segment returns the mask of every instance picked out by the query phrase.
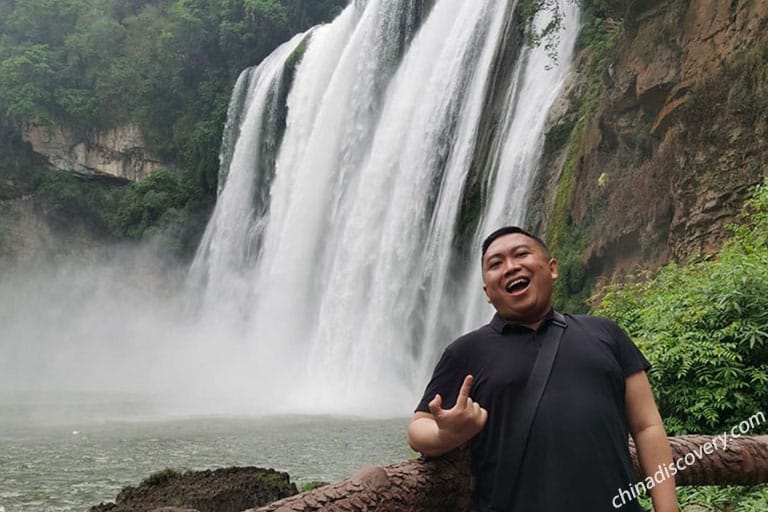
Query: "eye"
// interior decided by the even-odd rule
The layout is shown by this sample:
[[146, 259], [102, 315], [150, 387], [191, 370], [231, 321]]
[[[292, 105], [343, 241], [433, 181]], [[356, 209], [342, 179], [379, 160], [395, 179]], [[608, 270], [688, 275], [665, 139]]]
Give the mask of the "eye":
[[530, 254], [530, 251], [526, 250], [522, 250], [515, 253], [516, 257], [521, 258], [526, 256]]
[[500, 261], [499, 260], [496, 260], [489, 262], [488, 268], [491, 269], [498, 267], [500, 265]]

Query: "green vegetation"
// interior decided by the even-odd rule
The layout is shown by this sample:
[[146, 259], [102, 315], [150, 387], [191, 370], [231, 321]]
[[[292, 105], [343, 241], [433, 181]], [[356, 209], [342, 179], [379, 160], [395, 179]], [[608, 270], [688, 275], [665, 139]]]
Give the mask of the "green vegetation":
[[39, 185], [35, 193], [39, 196], [47, 200], [50, 209], [47, 213], [54, 227], [64, 227], [70, 218], [83, 219], [94, 232], [104, 235], [109, 235], [106, 214], [112, 209], [115, 202], [115, 196], [119, 191], [119, 187], [106, 187], [100, 184], [84, 180], [71, 173], [62, 171], [48, 171], [41, 173]]
[[557, 308], [569, 312], [583, 312], [587, 310], [586, 301], [589, 297], [590, 291], [594, 280], [588, 274], [583, 258], [583, 254], [587, 244], [587, 236], [583, 229], [573, 225], [569, 222], [563, 232], [562, 236], [559, 240], [560, 246], [565, 248], [563, 252], [557, 254], [559, 278], [556, 282]]
[[678, 491], [681, 507], [692, 505], [701, 506], [705, 510], [729, 512], [762, 512], [768, 509], [768, 485], [757, 486], [719, 487], [709, 486], [682, 488]]
[[681, 110], [682, 117], [686, 125], [691, 126], [690, 137], [711, 145], [727, 145], [732, 143], [723, 130], [719, 130], [712, 123], [708, 122], [711, 118], [711, 105], [725, 106], [723, 110], [746, 126], [753, 126], [768, 121], [768, 46], [758, 44], [742, 51], [720, 71], [712, 74], [707, 80], [692, 90], [690, 99]]
[[328, 485], [328, 482], [316, 481], [310, 481], [302, 484], [299, 490], [300, 493], [306, 492], [312, 490]]
[[[722, 487], [712, 486], [678, 487], [677, 493], [681, 510], [716, 512], [763, 512], [768, 509], [768, 485], [760, 485], [758, 486], [726, 486]], [[652, 511], [650, 498], [646, 495], [640, 498], [639, 501], [644, 510]]]
[[768, 46], [755, 46], [742, 52], [725, 71], [724, 82], [720, 87], [728, 83], [729, 88], [726, 97], [726, 105], [733, 114], [745, 117], [746, 122], [752, 125], [768, 121]]
[[[516, 7], [519, 18], [519, 26], [528, 45], [542, 45], [551, 59], [557, 61], [557, 51], [558, 35], [563, 26], [562, 22], [563, 18], [561, 11], [561, 3], [557, 0], [521, 0]], [[536, 15], [542, 11], [549, 11], [551, 15], [546, 25], [539, 29], [535, 27], [533, 22]]]
[[640, 344], [654, 367], [653, 374], [658, 404], [670, 433], [721, 432], [764, 408], [768, 397], [768, 183], [755, 188], [755, 195], [747, 204], [738, 224], [733, 227], [733, 236], [713, 259], [702, 258], [684, 267], [674, 264], [666, 265], [654, 278], [610, 286], [597, 311], [617, 320]]
[[[684, 267], [672, 264], [662, 268], [658, 274], [641, 281], [633, 280], [609, 286], [597, 309], [598, 313], [614, 318], [638, 343], [652, 364], [651, 378], [658, 404], [670, 435], [690, 433], [721, 433], [766, 408], [768, 394], [768, 181], [755, 188], [753, 198], [747, 202], [737, 224], [732, 227], [733, 236], [715, 256], [698, 260]], [[768, 510], [768, 485], [753, 487], [692, 487], [678, 490], [682, 506], [697, 504], [713, 511], [750, 512]], [[768, 424], [750, 432], [756, 435], [768, 431]]]
[[[571, 217], [569, 211], [581, 157], [584, 137], [597, 114], [600, 100], [605, 90], [603, 76], [613, 56], [614, 49], [623, 34], [626, 21], [635, 16], [642, 3], [632, 0], [581, 0], [583, 23], [577, 45], [586, 49], [586, 61], [581, 70], [578, 109], [574, 121], [555, 126], [546, 135], [544, 153], [549, 155], [565, 147], [565, 159], [555, 195], [553, 210], [548, 223], [546, 238], [553, 252], [560, 260], [560, 279], [555, 283], [554, 298], [558, 307], [573, 312], [585, 312], [588, 308], [586, 303], [593, 281], [588, 278], [583, 257], [589, 237], [590, 218], [582, 219], [578, 226]], [[544, 45], [549, 50], [556, 48], [558, 33], [562, 25], [562, 15], [560, 3], [555, 0], [527, 0], [520, 4], [521, 19], [527, 28], [525, 34], [529, 42]], [[535, 33], [529, 23], [538, 11], [543, 9], [550, 10], [553, 20], [539, 32]]]
[[[82, 133], [132, 123], [139, 125], [150, 152], [175, 165], [175, 182], [184, 184], [183, 190], [169, 191], [169, 176], [152, 178], [139, 191], [130, 189], [120, 202], [124, 219], [109, 221], [116, 232], [132, 237], [163, 217], [159, 209], [165, 206], [178, 210], [182, 196], [188, 201], [207, 202], [215, 196], [218, 180], [218, 153], [230, 94], [237, 76], [244, 68], [257, 64], [277, 46], [308, 26], [333, 18], [347, 2], [343, 0], [149, 0], [135, 1], [119, 0], [0, 0], [0, 121], [4, 133], [30, 123], [64, 125]], [[146, 205], [141, 215], [129, 203], [139, 202], [139, 194]], [[3, 174], [18, 174], [18, 166], [0, 169]], [[19, 150], [9, 145], [3, 137], [2, 152]], [[157, 188], [156, 193], [147, 195], [147, 188]]]
[[768, 120], [768, 46], [755, 46], [741, 53], [726, 70], [724, 79], [730, 86], [727, 95], [727, 106], [734, 113], [746, 116], [750, 123]]
[[28, 195], [35, 191], [40, 184], [41, 176], [46, 170], [43, 158], [37, 158], [30, 152], [24, 151], [24, 145], [17, 133], [13, 129], [4, 129], [0, 118], [0, 201]]
[[[623, 25], [600, 18], [593, 18], [585, 23], [579, 37], [579, 45], [589, 48], [581, 82], [585, 84], [581, 92], [581, 99], [576, 121], [572, 125], [567, 140], [565, 160], [555, 196], [553, 211], [548, 226], [546, 238], [554, 254], [561, 258], [560, 270], [561, 278], [556, 282], [554, 294], [558, 307], [573, 312], [583, 312], [588, 308], [584, 302], [588, 295], [592, 282], [586, 277], [586, 267], [582, 256], [587, 244], [587, 226], [577, 227], [569, 215], [569, 207], [574, 188], [581, 152], [583, 138], [590, 124], [598, 112], [599, 101], [605, 91], [602, 74], [611, 57], [613, 48], [623, 32]], [[550, 137], [555, 141], [564, 138], [564, 134], [557, 132]]]
[[184, 475], [184, 472], [171, 468], [165, 468], [151, 474], [141, 482], [140, 486], [152, 487], [162, 485], [174, 478], [176, 478]]
[[[560, 31], [563, 27], [562, 1], [558, 0], [520, 0], [516, 7], [518, 19], [518, 25], [527, 43], [531, 45], [542, 45], [553, 60], [557, 61], [557, 47]], [[644, 2], [640, 0], [573, 0], [580, 5], [582, 20], [588, 20], [583, 30], [588, 32], [591, 25], [595, 23], [608, 25], [619, 26], [634, 19], [644, 6]], [[534, 26], [533, 21], [537, 14], [544, 11], [548, 11], [549, 17], [546, 25], [538, 29]]]
[[294, 69], [304, 55], [308, 46], [311, 36], [306, 34], [299, 44], [292, 52], [286, 60], [286, 67], [290, 69]]
[[574, 122], [562, 122], [554, 126], [546, 133], [544, 145], [542, 152], [544, 158], [545, 158], [561, 150], [566, 144], [574, 127]]
[[142, 181], [126, 184], [111, 182], [104, 183], [63, 171], [38, 171], [35, 194], [46, 201], [47, 216], [52, 227], [66, 230], [71, 219], [78, 219], [90, 228], [91, 232], [108, 240], [138, 240], [148, 237], [162, 237], [168, 253], [183, 260], [193, 254], [203, 229], [211, 203], [198, 197], [199, 191], [191, 184], [183, 182], [179, 176], [161, 168]]
[[193, 199], [194, 189], [188, 184], [182, 183], [174, 174], [162, 169], [155, 172], [145, 180], [130, 184], [119, 199], [115, 209], [107, 214], [107, 220], [112, 234], [118, 237], [140, 238], [149, 227], [163, 224], [162, 219], [170, 220]]
[[341, 0], [304, 2], [295, 0], [154, 0], [135, 2], [120, 0], [29, 0], [24, 2], [0, 1], [0, 114], [17, 122], [55, 122], [88, 129], [115, 125], [128, 120], [138, 122], [154, 153], [172, 160], [196, 160], [200, 155], [190, 154], [191, 148], [212, 134], [214, 153], [218, 148], [221, 128], [233, 82], [241, 70], [259, 62], [278, 45], [297, 32], [334, 16], [345, 2]]

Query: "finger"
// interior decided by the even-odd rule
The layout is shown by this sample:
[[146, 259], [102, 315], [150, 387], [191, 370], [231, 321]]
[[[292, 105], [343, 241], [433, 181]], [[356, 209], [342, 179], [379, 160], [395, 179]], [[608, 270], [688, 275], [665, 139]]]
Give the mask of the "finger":
[[442, 399], [440, 394], [436, 394], [432, 401], [429, 402], [428, 407], [431, 413], [435, 416], [442, 412]]
[[464, 380], [460, 389], [459, 394], [457, 400], [457, 404], [461, 407], [465, 407], [468, 399], [473, 380], [473, 375], [467, 375]]
[[481, 408], [478, 403], [474, 402], [472, 407], [470, 416], [473, 422], [479, 422], [481, 418]]

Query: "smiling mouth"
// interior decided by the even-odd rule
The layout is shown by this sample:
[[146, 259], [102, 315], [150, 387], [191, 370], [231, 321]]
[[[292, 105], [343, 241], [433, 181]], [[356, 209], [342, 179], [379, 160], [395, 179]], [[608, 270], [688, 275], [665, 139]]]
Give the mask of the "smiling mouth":
[[509, 293], [513, 293], [521, 291], [529, 285], [530, 281], [528, 278], [518, 278], [507, 285], [506, 290]]

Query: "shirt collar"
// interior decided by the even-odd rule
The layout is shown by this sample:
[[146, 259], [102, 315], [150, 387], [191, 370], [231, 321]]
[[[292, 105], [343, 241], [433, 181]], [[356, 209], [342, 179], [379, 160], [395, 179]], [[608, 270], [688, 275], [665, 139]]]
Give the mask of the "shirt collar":
[[[489, 324], [492, 329], [500, 334], [514, 330], [526, 330], [530, 331], [531, 329], [517, 323], [504, 319], [497, 313], [495, 313]], [[566, 327], [566, 323], [563, 315], [551, 308], [538, 328], [550, 322], [562, 327]]]

